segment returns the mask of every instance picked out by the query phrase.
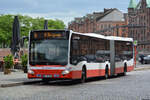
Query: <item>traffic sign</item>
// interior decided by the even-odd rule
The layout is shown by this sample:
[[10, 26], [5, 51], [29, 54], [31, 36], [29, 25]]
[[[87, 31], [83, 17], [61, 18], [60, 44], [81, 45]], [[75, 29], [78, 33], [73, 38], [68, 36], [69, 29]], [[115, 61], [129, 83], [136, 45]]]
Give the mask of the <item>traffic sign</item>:
[[136, 46], [138, 45], [138, 41], [136, 40], [135, 39], [133, 43], [135, 47]]

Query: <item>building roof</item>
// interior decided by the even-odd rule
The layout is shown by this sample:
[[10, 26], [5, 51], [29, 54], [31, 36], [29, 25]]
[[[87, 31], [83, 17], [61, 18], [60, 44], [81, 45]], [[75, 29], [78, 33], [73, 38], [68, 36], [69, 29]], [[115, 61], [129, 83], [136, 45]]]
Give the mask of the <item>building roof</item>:
[[100, 19], [109, 14], [115, 10], [118, 10], [115, 8], [113, 9], [104, 9], [104, 10], [103, 14], [102, 12], [100, 16], [96, 18], [96, 21], [100, 20]]
[[150, 0], [146, 0], [147, 4], [147, 8], [150, 8]]
[[121, 22], [119, 21], [124, 21], [125, 20], [124, 16], [125, 17], [123, 13], [119, 10], [115, 8], [113, 9], [104, 9], [104, 12], [101, 16], [97, 17], [96, 21], [105, 21], [103, 22], [107, 21], [116, 22], [116, 21]]
[[[140, 9], [140, 8], [142, 4], [141, 5], [142, 1], [143, 0], [139, 0], [141, 1], [137, 4], [136, 9]], [[147, 6], [145, 7], [150, 8], [150, 0], [146, 0], [146, 1]]]
[[106, 16], [114, 11], [119, 11], [119, 10], [115, 8], [107, 9], [105, 7], [103, 12], [93, 12], [93, 14], [87, 14], [87, 15], [82, 17], [78, 17], [74, 19], [74, 22], [80, 24], [86, 20], [89, 19], [90, 21], [94, 21], [94, 20], [98, 21], [105, 17]]
[[81, 17], [76, 17], [74, 21], [76, 22], [74, 23], [80, 23]]
[[136, 8], [137, 4], [136, 4], [135, 0], [130, 0], [130, 4], [129, 4], [128, 8]]
[[137, 4], [136, 9], [140, 9], [142, 0], [139, 0], [141, 1]]

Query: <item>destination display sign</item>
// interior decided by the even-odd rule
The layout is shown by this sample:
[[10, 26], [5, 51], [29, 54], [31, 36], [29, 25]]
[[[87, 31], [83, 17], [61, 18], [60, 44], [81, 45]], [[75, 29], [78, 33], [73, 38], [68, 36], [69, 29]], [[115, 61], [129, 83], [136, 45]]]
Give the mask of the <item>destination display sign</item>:
[[31, 39], [37, 40], [42, 39], [67, 39], [68, 38], [68, 34], [70, 33], [63, 31], [58, 32], [60, 31], [34, 31], [36, 32], [32, 32], [31, 35]]

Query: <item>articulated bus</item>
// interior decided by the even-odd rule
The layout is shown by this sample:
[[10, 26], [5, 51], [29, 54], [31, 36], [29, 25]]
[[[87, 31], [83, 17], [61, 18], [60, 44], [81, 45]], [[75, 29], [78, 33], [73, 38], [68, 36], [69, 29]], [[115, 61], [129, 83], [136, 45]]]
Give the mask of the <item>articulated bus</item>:
[[75, 32], [68, 30], [38, 30], [36, 31], [31, 31], [29, 35], [29, 51], [28, 72], [28, 79], [35, 78], [43, 79], [43, 81], [47, 81], [55, 79], [80, 79], [82, 83], [83, 81], [84, 83], [87, 78], [95, 77], [99, 77], [101, 76], [107, 78], [110, 76], [121, 74], [124, 75], [128, 72], [132, 71], [134, 68], [134, 55], [133, 40], [132, 38], [128, 38], [109, 36], [104, 36], [99, 34], [93, 33], [81, 33]]

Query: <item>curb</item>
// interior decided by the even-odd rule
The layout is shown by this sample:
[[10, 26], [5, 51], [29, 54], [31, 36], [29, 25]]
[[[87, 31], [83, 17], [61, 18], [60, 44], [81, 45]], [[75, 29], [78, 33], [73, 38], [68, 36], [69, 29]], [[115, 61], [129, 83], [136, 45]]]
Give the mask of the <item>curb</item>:
[[5, 84], [0, 84], [0, 87], [4, 88], [9, 87], [18, 86], [23, 85], [27, 85], [41, 82], [41, 80], [39, 81], [40, 80], [36, 81], [32, 81], [22, 82], [15, 83]]
[[146, 70], [150, 70], [150, 67], [143, 67], [141, 68], [135, 68], [134, 71], [139, 71]]

